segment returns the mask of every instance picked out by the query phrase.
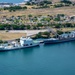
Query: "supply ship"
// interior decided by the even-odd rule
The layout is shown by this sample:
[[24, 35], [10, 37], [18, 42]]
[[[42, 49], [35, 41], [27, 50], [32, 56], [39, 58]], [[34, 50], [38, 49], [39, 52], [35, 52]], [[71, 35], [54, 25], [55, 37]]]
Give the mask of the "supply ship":
[[18, 44], [16, 41], [12, 41], [11, 44], [6, 43], [8, 44], [2, 44], [0, 47], [0, 51], [4, 51], [17, 50], [26, 48], [38, 46], [41, 44], [41, 41], [37, 41], [32, 39], [29, 37], [23, 38], [25, 37], [21, 37], [20, 40], [20, 42]]

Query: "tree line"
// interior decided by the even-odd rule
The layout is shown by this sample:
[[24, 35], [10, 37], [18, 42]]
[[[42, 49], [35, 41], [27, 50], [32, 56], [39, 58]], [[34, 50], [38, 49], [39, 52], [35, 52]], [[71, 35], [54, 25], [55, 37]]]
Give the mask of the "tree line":
[[24, 30], [25, 25], [16, 25], [4, 24], [0, 24], [0, 30]]
[[43, 28], [41, 27], [47, 28], [49, 25], [49, 27], [58, 28], [62, 28], [75, 27], [75, 24], [69, 23], [59, 24], [61, 23], [56, 24], [52, 24], [44, 25], [42, 23], [38, 23], [35, 27], [35, 25], [23, 25], [11, 24], [13, 25], [7, 24], [0, 24], [0, 30], [25, 30], [30, 29], [28, 30], [32, 29], [36, 29], [34, 30], [39, 29]]
[[12, 6], [10, 7], [4, 7], [4, 10], [9, 10], [10, 12], [13, 11], [19, 10], [23, 9], [24, 10], [28, 8], [25, 6], [24, 7], [18, 6]]

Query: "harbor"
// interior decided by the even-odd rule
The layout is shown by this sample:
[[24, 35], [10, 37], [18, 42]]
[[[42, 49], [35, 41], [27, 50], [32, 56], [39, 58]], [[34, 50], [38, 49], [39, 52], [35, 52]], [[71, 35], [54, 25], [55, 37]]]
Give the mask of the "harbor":
[[17, 41], [11, 41], [10, 43], [2, 44], [1, 43], [0, 50], [1, 51], [5, 51], [18, 50], [31, 47], [40, 46], [41, 44], [45, 45], [43, 44], [52, 44], [59, 43], [68, 42], [75, 41], [75, 31], [71, 31], [70, 33], [64, 33], [60, 35], [59, 34], [57, 38], [50, 38], [38, 40], [36, 40], [38, 39], [34, 40], [30, 37], [22, 37]]
[[75, 0], [0, 0], [0, 75], [75, 75]]

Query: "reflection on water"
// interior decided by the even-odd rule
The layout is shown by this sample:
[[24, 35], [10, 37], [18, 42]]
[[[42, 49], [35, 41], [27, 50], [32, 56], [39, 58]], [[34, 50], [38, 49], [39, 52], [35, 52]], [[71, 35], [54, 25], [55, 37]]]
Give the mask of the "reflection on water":
[[38, 46], [37, 47], [27, 48], [23, 49], [22, 52], [22, 53], [26, 55], [31, 54], [35, 51], [34, 50], [38, 49], [37, 50], [41, 47]]
[[0, 56], [3, 55], [8, 55], [8, 52], [3, 51], [5, 52], [0, 52]]
[[26, 48], [22, 50], [22, 53], [26, 55], [31, 54], [32, 54], [33, 50], [33, 48]]

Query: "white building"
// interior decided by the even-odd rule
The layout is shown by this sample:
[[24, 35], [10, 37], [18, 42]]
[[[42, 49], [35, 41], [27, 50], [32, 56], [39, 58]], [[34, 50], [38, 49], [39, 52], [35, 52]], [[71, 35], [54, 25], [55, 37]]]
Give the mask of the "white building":
[[5, 3], [0, 3], [0, 7], [2, 8], [5, 7], [9, 7], [15, 5], [13, 3], [9, 3], [3, 2]]
[[32, 0], [32, 2], [37, 3], [39, 3], [45, 0]]

